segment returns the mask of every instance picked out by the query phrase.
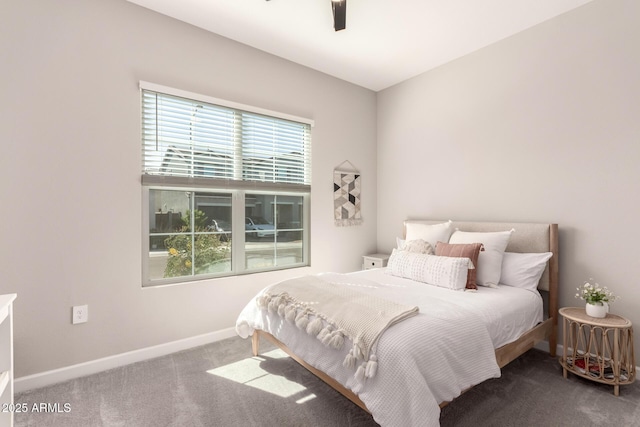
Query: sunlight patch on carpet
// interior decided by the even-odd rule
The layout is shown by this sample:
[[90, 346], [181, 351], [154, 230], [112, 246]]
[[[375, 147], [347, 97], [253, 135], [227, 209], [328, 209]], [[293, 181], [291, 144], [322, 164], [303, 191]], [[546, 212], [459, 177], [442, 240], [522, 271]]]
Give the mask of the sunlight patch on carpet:
[[315, 394], [312, 393], [308, 395], [303, 397], [300, 399], [296, 400], [297, 405], [298, 404], [302, 404], [307, 402], [317, 397]]
[[[274, 375], [263, 369], [259, 366], [268, 359], [279, 359], [288, 358], [287, 354], [277, 348], [276, 350], [265, 353], [264, 357], [258, 356], [249, 358], [207, 371], [210, 374], [264, 391], [281, 397], [286, 398], [303, 393], [307, 388], [280, 375]], [[295, 401], [301, 405], [317, 396], [309, 394]]]

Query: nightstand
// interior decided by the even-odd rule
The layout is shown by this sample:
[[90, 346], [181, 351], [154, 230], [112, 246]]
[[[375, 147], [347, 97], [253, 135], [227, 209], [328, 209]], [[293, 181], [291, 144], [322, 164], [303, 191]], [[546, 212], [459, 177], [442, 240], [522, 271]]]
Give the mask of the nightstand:
[[635, 379], [635, 359], [634, 354], [632, 321], [618, 315], [609, 314], [604, 318], [595, 318], [587, 315], [584, 308], [568, 307], [559, 309], [559, 313], [562, 317], [563, 335], [563, 354], [559, 362], [563, 368], [563, 375], [566, 379], [568, 371], [583, 378], [614, 386], [614, 396], [619, 396], [619, 386], [632, 383]]
[[363, 270], [385, 267], [387, 266], [388, 261], [390, 254], [377, 253], [363, 256]]

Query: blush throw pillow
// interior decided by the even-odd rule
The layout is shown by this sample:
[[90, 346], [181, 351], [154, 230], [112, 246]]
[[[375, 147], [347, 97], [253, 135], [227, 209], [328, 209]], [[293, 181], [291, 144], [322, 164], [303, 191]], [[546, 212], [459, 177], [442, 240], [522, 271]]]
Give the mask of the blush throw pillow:
[[441, 242], [437, 242], [436, 246], [435, 255], [439, 256], [458, 257], [470, 258], [472, 265], [468, 271], [467, 283], [466, 284], [466, 289], [470, 289], [477, 290], [476, 275], [477, 270], [475, 267], [478, 263], [478, 259], [480, 251], [483, 250], [483, 243], [459, 244], [453, 244]]
[[401, 277], [429, 284], [454, 290], [464, 290], [467, 282], [467, 275], [470, 264], [470, 260], [467, 258], [438, 256], [426, 254], [422, 254], [393, 249], [387, 265], [386, 273], [394, 276]]
[[536, 253], [521, 253], [505, 252], [503, 257], [502, 268], [500, 283], [508, 286], [517, 287], [535, 292], [537, 292], [537, 288], [548, 261], [552, 256], [552, 252]]
[[476, 266], [476, 284], [491, 287], [497, 287], [500, 281], [502, 263], [503, 255], [508, 244], [511, 235], [515, 230], [513, 229], [509, 231], [495, 232], [468, 232], [456, 230], [451, 236], [448, 243], [455, 244], [483, 243], [484, 251], [480, 252]]

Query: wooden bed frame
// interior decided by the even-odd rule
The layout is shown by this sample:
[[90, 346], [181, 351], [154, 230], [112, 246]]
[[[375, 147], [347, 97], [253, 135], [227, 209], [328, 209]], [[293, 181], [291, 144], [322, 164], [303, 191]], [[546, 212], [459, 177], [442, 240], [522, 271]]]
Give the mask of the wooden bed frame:
[[[495, 350], [496, 360], [500, 368], [505, 366], [536, 345], [539, 341], [548, 340], [549, 344], [549, 352], [552, 357], [556, 357], [558, 313], [558, 224], [518, 223], [466, 222], [454, 221], [451, 227], [464, 231], [486, 232], [516, 229], [506, 250], [512, 252], [549, 252], [553, 254], [549, 261], [538, 287], [542, 295], [546, 294], [544, 320], [532, 329], [526, 332], [517, 340]], [[255, 330], [252, 336], [252, 352], [255, 357], [259, 354], [259, 342], [262, 337], [273, 343], [300, 364], [326, 383], [365, 411], [370, 412], [356, 394], [322, 371], [312, 366], [296, 355], [293, 351], [271, 334], [260, 330]], [[406, 223], [438, 224], [446, 221], [428, 220], [412, 220], [405, 221], [403, 235], [406, 236]], [[444, 407], [448, 402], [442, 402], [439, 406]]]

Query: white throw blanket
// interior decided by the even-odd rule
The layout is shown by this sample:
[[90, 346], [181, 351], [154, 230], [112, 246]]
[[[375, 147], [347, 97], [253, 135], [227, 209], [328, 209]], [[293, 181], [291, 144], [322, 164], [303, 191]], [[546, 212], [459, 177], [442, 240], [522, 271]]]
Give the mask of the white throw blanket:
[[357, 368], [355, 376], [359, 381], [374, 377], [377, 371], [378, 359], [375, 353], [375, 346], [381, 334], [393, 324], [417, 314], [418, 307], [401, 304], [356, 290], [361, 285], [349, 280], [347, 275], [333, 275], [331, 280], [317, 276], [305, 276], [283, 281], [271, 287], [256, 299], [261, 308], [277, 314], [318, 339], [326, 346], [339, 350], [343, 347], [346, 336], [353, 344], [343, 362], [343, 366], [350, 368]]

